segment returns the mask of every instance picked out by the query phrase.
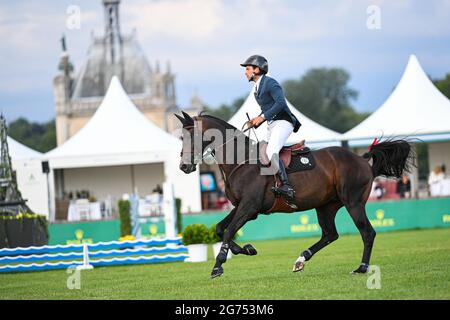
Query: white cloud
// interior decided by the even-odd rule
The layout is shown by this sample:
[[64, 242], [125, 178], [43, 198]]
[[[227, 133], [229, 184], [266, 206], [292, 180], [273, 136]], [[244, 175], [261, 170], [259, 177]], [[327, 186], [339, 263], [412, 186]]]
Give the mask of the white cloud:
[[[251, 54], [258, 53], [267, 56], [274, 76], [281, 80], [298, 75], [309, 68], [324, 65], [341, 66], [363, 78], [376, 70], [379, 79], [402, 61], [413, 51], [419, 51], [419, 57], [424, 57], [424, 68], [449, 70], [448, 58], [442, 59], [449, 51], [449, 45], [442, 45], [437, 49], [428, 44], [432, 40], [450, 44], [450, 0], [438, 0], [431, 2], [399, 0], [367, 0], [363, 1], [339, 0], [319, 2], [291, 0], [156, 0], [121, 1], [120, 10], [122, 33], [127, 34], [136, 26], [139, 41], [150, 62], [171, 60], [173, 70], [177, 75], [179, 91], [186, 90], [182, 86], [208, 90], [209, 97], [230, 96], [230, 102], [238, 93], [228, 84], [242, 81], [242, 71], [238, 63]], [[55, 75], [60, 51], [59, 38], [65, 31], [70, 56], [78, 72], [84, 59], [90, 42], [90, 31], [96, 28], [96, 35], [103, 34], [104, 20], [101, 0], [75, 0], [57, 1], [44, 0], [37, 2], [0, 2], [0, 62], [0, 92], [23, 94], [32, 91], [47, 90], [51, 92], [51, 79]], [[67, 6], [72, 4], [79, 5], [82, 12], [82, 25], [80, 30], [66, 30], [65, 23]], [[382, 24], [380, 31], [368, 31], [366, 27], [367, 7], [372, 4], [379, 5], [381, 9]], [[180, 103], [186, 104], [187, 99], [180, 96]], [[221, 101], [206, 101], [216, 105]], [[244, 79], [242, 88], [247, 85]]]
[[[397, 51], [400, 41], [409, 43], [431, 36], [441, 37], [449, 34], [450, 10], [444, 10], [448, 2], [438, 1], [424, 10], [422, 2], [401, 0], [397, 1], [373, 0], [359, 1], [341, 0], [321, 2], [261, 0], [242, 1], [194, 0], [180, 1], [170, 0], [149, 2], [122, 3], [123, 18], [128, 29], [136, 25], [139, 39], [150, 61], [159, 60], [172, 60], [173, 69], [178, 75], [178, 85], [197, 87], [202, 93], [202, 85], [211, 89], [210, 81], [217, 82], [217, 91], [229, 90], [228, 95], [237, 95], [226, 85], [219, 84], [239, 81], [241, 73], [239, 62], [251, 54], [264, 54], [269, 60], [274, 76], [280, 79], [297, 76], [308, 68], [323, 65], [345, 67], [351, 72], [370, 72], [384, 68], [398, 67], [405, 53]], [[367, 15], [366, 8], [372, 4], [380, 5], [382, 15], [382, 30], [369, 32], [366, 26]], [[383, 65], [367, 64], [369, 54], [371, 61], [377, 61]], [[412, 51], [418, 46], [410, 45]], [[201, 25], [205, 30], [198, 30]]]
[[142, 2], [134, 3], [129, 2], [122, 4], [122, 9], [126, 18], [126, 23], [137, 28], [144, 37], [165, 36], [170, 36], [193, 41], [206, 40], [214, 36], [215, 32], [223, 23], [221, 13], [224, 2], [217, 0], [167, 0], [163, 1]]
[[381, 10], [382, 24], [381, 30], [385, 30], [387, 36], [394, 37], [421, 37], [448, 36], [450, 31], [450, 1], [448, 0], [438, 0], [425, 3], [425, 2], [417, 0], [413, 1], [405, 0], [390, 1], [384, 0], [379, 0], [374, 2], [379, 6]]
[[[74, 41], [69, 43], [69, 48], [74, 54], [78, 50], [84, 54], [87, 49], [86, 45], [89, 41], [89, 28], [95, 20], [100, 25], [103, 21], [98, 21], [102, 14], [81, 6], [81, 30], [70, 30], [66, 28], [66, 6], [61, 4], [49, 8], [42, 4], [18, 3], [12, 6], [0, 5], [0, 39], [2, 39], [0, 46], [0, 60], [2, 64], [0, 71], [0, 91], [9, 94], [19, 94], [33, 90], [43, 90], [52, 91], [52, 77], [56, 74], [59, 56], [61, 51], [59, 41], [62, 33], [66, 33]], [[77, 44], [83, 43], [82, 47]]]

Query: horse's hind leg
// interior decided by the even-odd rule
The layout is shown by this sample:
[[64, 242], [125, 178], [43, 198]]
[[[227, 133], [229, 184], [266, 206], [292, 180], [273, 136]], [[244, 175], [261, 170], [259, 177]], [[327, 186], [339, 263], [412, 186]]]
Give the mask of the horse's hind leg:
[[349, 213], [360, 233], [364, 244], [364, 248], [361, 265], [355, 270], [351, 273], [366, 273], [368, 269], [372, 250], [375, 237], [376, 233], [367, 217], [364, 204], [348, 207], [346, 206]]
[[[238, 244], [231, 240], [230, 243], [230, 250], [231, 250], [233, 254], [256, 255], [257, 253], [256, 249], [250, 244], [246, 244], [243, 248], [238, 245]], [[233, 208], [231, 212], [221, 221], [216, 225], [216, 233], [223, 242], [223, 238], [225, 230], [229, 225], [233, 218], [236, 212], [236, 208]]]
[[322, 236], [320, 240], [313, 245], [308, 249], [302, 252], [302, 253], [296, 261], [293, 268], [293, 272], [303, 271], [305, 262], [309, 260], [313, 255], [326, 246], [332, 242], [338, 239], [339, 236], [335, 224], [335, 217], [337, 212], [339, 208], [343, 206], [341, 202], [333, 202], [321, 207], [316, 209], [318, 220], [318, 222], [322, 230]]

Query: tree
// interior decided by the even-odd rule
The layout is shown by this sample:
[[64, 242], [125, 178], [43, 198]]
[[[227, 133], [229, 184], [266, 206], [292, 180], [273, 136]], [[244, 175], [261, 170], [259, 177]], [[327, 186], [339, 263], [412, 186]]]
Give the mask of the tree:
[[450, 99], [450, 73], [449, 73], [442, 79], [437, 79], [433, 81], [433, 82], [438, 89], [448, 98]]
[[42, 152], [46, 152], [56, 147], [56, 134], [55, 123], [53, 119], [45, 123], [40, 124], [34, 122], [30, 123], [26, 118], [20, 118], [10, 123], [8, 129], [8, 135], [12, 138], [25, 145], [35, 150]]
[[286, 98], [305, 115], [315, 121], [329, 128], [339, 132], [344, 132], [352, 128], [368, 116], [369, 113], [357, 113], [350, 104], [350, 100], [356, 99], [359, 93], [348, 86], [350, 76], [348, 72], [340, 68], [313, 68], [306, 72], [304, 76], [297, 80], [288, 80], [283, 83]]

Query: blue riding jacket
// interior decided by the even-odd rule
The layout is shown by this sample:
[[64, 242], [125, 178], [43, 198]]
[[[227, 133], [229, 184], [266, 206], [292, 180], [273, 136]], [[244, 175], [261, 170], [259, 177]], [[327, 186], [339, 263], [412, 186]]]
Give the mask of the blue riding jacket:
[[282, 114], [290, 120], [294, 127], [294, 132], [297, 132], [301, 125], [299, 121], [291, 111], [288, 106], [285, 99], [284, 93], [282, 88], [276, 80], [264, 74], [261, 79], [257, 93], [255, 93], [255, 98], [261, 108], [263, 116], [269, 121], [272, 120], [277, 120]]

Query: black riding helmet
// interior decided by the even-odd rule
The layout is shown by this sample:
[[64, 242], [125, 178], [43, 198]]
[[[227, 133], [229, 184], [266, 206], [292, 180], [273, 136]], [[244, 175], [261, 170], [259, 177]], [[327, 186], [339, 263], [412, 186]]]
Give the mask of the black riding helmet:
[[268, 72], [268, 63], [267, 59], [259, 55], [253, 55], [249, 57], [244, 63], [240, 64], [241, 66], [245, 67], [250, 65], [251, 66], [259, 67], [261, 71], [265, 74]]

